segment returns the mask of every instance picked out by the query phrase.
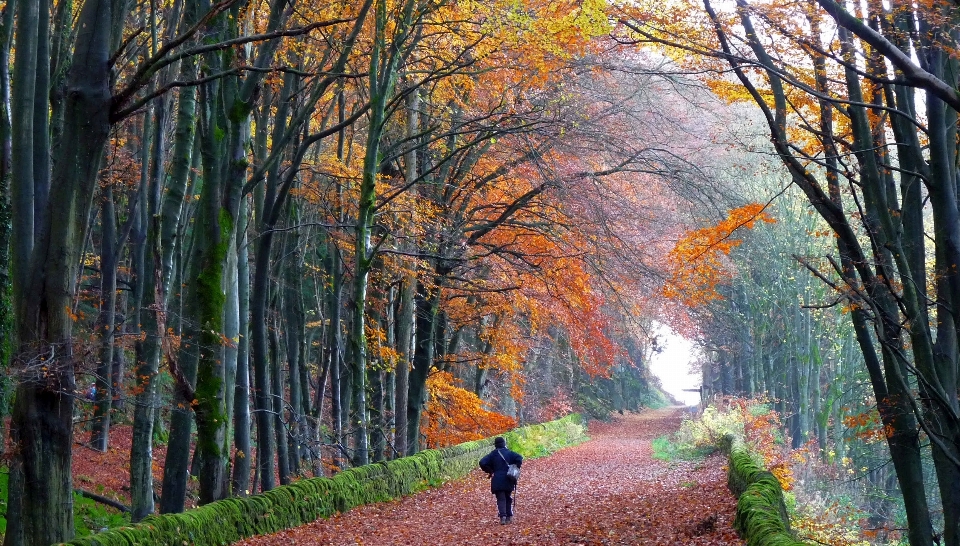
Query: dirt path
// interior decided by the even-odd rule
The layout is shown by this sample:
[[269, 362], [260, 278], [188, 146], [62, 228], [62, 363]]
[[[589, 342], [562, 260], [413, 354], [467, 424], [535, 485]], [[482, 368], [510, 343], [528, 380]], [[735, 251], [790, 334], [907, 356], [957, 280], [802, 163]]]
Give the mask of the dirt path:
[[591, 424], [589, 442], [562, 450], [547, 458], [526, 461], [518, 490], [514, 523], [502, 527], [497, 521], [496, 504], [485, 475], [478, 470], [462, 480], [403, 499], [362, 507], [298, 528], [241, 542], [245, 545], [442, 545], [698, 545], [743, 544], [730, 527], [736, 502], [725, 487], [724, 458], [717, 454], [700, 463], [666, 463], [652, 458], [651, 440], [676, 429], [683, 410], [668, 409], [621, 416], [612, 422]]

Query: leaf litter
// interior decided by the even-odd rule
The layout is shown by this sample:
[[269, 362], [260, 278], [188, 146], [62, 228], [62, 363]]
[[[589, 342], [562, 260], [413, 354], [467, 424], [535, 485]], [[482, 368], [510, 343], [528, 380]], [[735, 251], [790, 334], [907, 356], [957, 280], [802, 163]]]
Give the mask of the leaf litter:
[[618, 416], [609, 423], [593, 422], [589, 429], [590, 441], [543, 458], [525, 461], [517, 494], [513, 524], [499, 526], [495, 500], [485, 474], [477, 469], [465, 478], [413, 496], [356, 508], [300, 527], [265, 536], [254, 537], [239, 543], [246, 546], [298, 545], [349, 546], [522, 545], [566, 545], [570, 546], [633, 545], [705, 546], [743, 544], [731, 526], [737, 501], [726, 488], [725, 459], [719, 452], [699, 461], [660, 461], [652, 458], [652, 439], [676, 431], [685, 411], [679, 407]]

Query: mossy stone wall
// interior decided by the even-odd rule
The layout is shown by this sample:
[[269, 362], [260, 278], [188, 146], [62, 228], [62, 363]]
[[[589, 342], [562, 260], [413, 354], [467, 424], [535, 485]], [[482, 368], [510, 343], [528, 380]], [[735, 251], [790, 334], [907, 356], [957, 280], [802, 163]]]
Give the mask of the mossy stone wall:
[[[149, 516], [137, 525], [119, 528], [75, 540], [67, 544], [81, 546], [182, 546], [186, 544], [200, 546], [222, 546], [252, 536], [272, 533], [302, 525], [360, 505], [384, 501], [414, 493], [436, 484], [461, 477], [477, 467], [479, 459], [493, 448], [490, 439], [470, 442], [438, 450], [427, 450], [410, 457], [348, 469], [331, 478], [306, 479], [254, 496], [221, 500], [183, 513]], [[548, 423], [521, 428], [504, 435], [511, 447], [525, 438], [536, 437], [540, 443], [536, 454], [519, 452], [526, 456], [542, 455], [585, 440], [583, 423], [579, 415], [572, 415]]]
[[756, 463], [751, 456], [746, 446], [731, 435], [727, 435], [722, 439], [720, 448], [729, 456], [728, 487], [738, 499], [734, 527], [749, 546], [809, 546], [809, 543], [797, 540], [792, 533], [780, 483], [774, 475]]

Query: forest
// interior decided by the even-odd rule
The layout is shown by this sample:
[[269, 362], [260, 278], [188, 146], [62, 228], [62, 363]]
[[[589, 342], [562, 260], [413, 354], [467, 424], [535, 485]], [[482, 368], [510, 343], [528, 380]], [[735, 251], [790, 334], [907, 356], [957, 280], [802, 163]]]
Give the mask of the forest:
[[[849, 509], [876, 543], [960, 546], [960, 265], [958, 8], [945, 0], [672, 1], [540, 0], [0, 0], [0, 491], [4, 546], [57, 544], [81, 533], [73, 495], [106, 493], [134, 522], [296, 482], [483, 438], [578, 412], [594, 419], [671, 403], [648, 367], [665, 342], [654, 333], [665, 327], [696, 343], [704, 402], [750, 400], [776, 410], [779, 443], [810, 463], [792, 473], [796, 510], [820, 515]], [[118, 491], [91, 491], [73, 468], [83, 450], [122, 454], [125, 485]]]

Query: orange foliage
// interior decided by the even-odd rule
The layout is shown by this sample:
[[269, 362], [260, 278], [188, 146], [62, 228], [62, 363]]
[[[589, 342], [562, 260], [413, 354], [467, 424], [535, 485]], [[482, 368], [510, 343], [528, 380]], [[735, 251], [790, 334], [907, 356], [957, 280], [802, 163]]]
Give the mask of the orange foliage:
[[[855, 438], [868, 443], [872, 443], [886, 439], [894, 433], [892, 425], [882, 425], [878, 410], [873, 410], [853, 415], [847, 415], [842, 418], [842, 423], [853, 432]], [[853, 438], [848, 438], [849, 442]]]
[[504, 432], [516, 427], [516, 420], [508, 416], [484, 409], [482, 400], [472, 392], [455, 385], [457, 381], [449, 372], [439, 372], [430, 376], [427, 381], [429, 399], [420, 432], [425, 436], [427, 448], [437, 448], [493, 436]]
[[759, 399], [755, 400], [731, 399], [728, 403], [740, 411], [744, 424], [744, 436], [753, 451], [762, 457], [765, 466], [779, 480], [782, 490], [787, 491], [792, 489], [795, 480], [792, 469], [791, 458], [795, 459], [806, 455], [796, 451], [792, 452], [778, 442], [778, 436], [783, 429], [778, 412], [771, 410], [759, 412], [751, 411], [751, 408], [766, 403], [766, 400]]
[[673, 270], [673, 276], [663, 288], [664, 295], [668, 298], [680, 301], [692, 307], [722, 298], [715, 288], [726, 281], [729, 275], [723, 257], [742, 242], [742, 239], [732, 238], [733, 233], [740, 228], [752, 229], [758, 220], [768, 223], [774, 223], [775, 219], [764, 211], [764, 206], [758, 203], [752, 203], [729, 211], [728, 217], [716, 225], [688, 232], [676, 245], [668, 256]]

